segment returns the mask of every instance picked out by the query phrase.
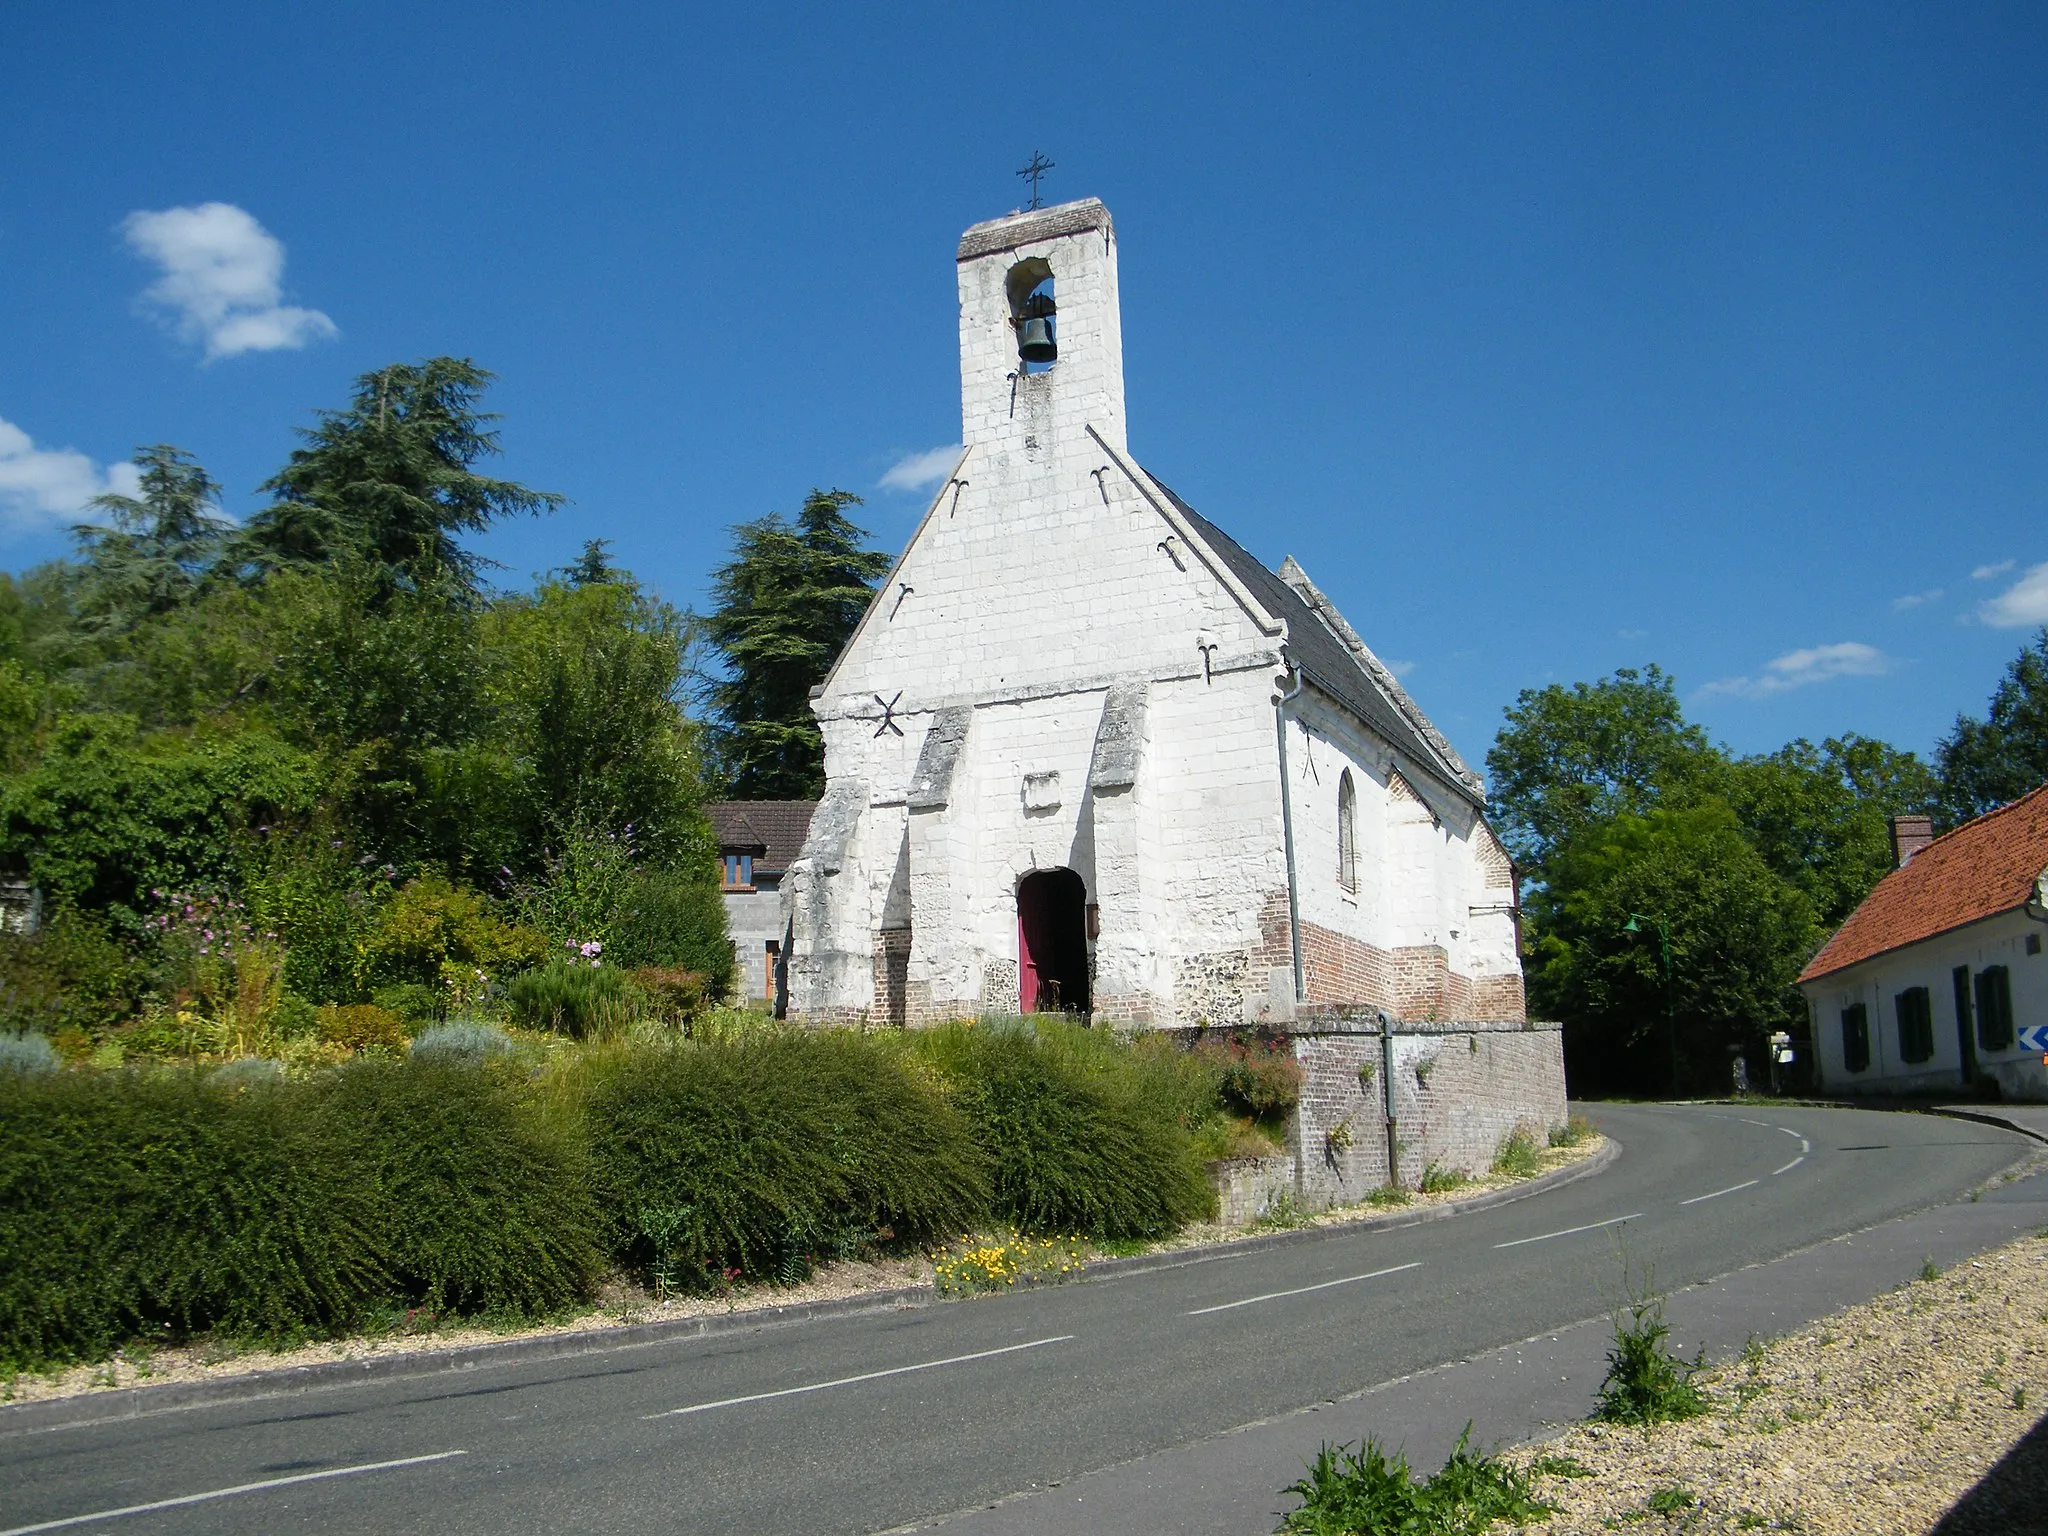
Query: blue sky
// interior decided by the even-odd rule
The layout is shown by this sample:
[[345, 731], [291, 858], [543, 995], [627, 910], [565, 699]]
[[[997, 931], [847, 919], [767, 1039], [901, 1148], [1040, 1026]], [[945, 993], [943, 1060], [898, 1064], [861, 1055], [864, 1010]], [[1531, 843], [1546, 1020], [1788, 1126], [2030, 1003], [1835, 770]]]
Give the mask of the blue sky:
[[595, 536], [675, 602], [696, 603], [731, 522], [796, 505], [813, 484], [856, 489], [880, 543], [901, 547], [924, 496], [883, 484], [893, 466], [958, 438], [952, 246], [960, 228], [1020, 203], [1014, 171], [1037, 148], [1054, 160], [1048, 200], [1101, 195], [1119, 224], [1131, 443], [1143, 463], [1271, 564], [1292, 551], [1475, 761], [1519, 689], [1655, 660], [1677, 675], [1690, 712], [1739, 751], [1854, 730], [1926, 752], [2048, 615], [2048, 12], [2038, 6], [898, 7], [791, 9], [450, 4], [80, 4], [0, 10], [0, 564], [17, 569], [62, 551], [68, 511], [139, 444], [170, 440], [199, 455], [245, 514], [314, 408], [341, 404], [353, 376], [393, 360], [462, 353], [498, 372], [506, 474], [572, 498], [568, 511], [488, 536], [509, 581], [565, 562]]

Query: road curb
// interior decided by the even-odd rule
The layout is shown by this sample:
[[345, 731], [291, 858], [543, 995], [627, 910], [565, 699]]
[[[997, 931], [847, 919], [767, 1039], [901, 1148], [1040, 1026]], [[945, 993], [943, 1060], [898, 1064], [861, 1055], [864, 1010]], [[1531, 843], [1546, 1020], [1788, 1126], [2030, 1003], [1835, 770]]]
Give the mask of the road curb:
[[1977, 1110], [1957, 1107], [1924, 1107], [1920, 1112], [1991, 1125], [2017, 1133], [2048, 1145], [2048, 1134], [1997, 1113], [1994, 1109]]
[[1083, 1281], [1114, 1278], [1120, 1275], [1176, 1268], [1350, 1234], [1410, 1226], [1498, 1206], [1532, 1196], [1602, 1171], [1621, 1154], [1621, 1143], [1602, 1132], [1606, 1144], [1589, 1157], [1525, 1181], [1450, 1204], [1393, 1210], [1384, 1214], [1221, 1241], [1187, 1249], [1094, 1261], [1082, 1276]]
[[[522, 1363], [555, 1360], [879, 1312], [914, 1310], [940, 1300], [932, 1286], [914, 1286], [831, 1300], [455, 1347], [328, 1362], [194, 1382], [118, 1388], [48, 1400], [0, 1406], [0, 1436], [90, 1425], [191, 1408], [285, 1396], [339, 1385], [432, 1376]], [[1610, 1136], [1603, 1147], [1587, 1158], [1526, 1181], [1458, 1202], [1218, 1242], [1196, 1248], [1094, 1261], [1074, 1284], [1203, 1263], [1346, 1234], [1408, 1226], [1510, 1203], [1599, 1172], [1619, 1157], [1621, 1145]]]

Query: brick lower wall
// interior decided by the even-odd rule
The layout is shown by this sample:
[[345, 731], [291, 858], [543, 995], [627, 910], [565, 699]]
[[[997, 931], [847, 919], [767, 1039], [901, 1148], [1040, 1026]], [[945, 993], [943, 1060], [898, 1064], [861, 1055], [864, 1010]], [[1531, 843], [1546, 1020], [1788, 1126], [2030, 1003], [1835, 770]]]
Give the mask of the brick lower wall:
[[[1485, 1022], [1396, 1027], [1393, 1043], [1396, 1164], [1401, 1185], [1414, 1188], [1432, 1163], [1477, 1174], [1488, 1169], [1506, 1137], [1525, 1126], [1540, 1140], [1567, 1117], [1561, 1031], [1555, 1026]], [[1359, 1200], [1388, 1182], [1387, 1098], [1383, 1075], [1385, 1044], [1376, 1026], [1356, 1032], [1316, 1033], [1314, 1021], [1294, 1025], [1294, 1053], [1304, 1072], [1303, 1089], [1287, 1143], [1295, 1162], [1296, 1204], [1308, 1211]]]

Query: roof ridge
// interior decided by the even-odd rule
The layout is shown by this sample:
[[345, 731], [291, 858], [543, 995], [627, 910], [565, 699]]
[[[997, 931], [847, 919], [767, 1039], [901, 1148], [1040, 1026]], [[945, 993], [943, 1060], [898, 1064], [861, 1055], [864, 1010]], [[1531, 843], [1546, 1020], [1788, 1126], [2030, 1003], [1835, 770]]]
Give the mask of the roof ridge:
[[1933, 848], [1954, 838], [1963, 833], [2016, 810], [2038, 796], [2048, 794], [2048, 781], [2032, 790], [1962, 823], [1934, 837], [1913, 854], [1914, 859], [1920, 857]]
[[1483, 777], [1468, 766], [1450, 742], [1421, 709], [1388, 666], [1367, 645], [1328, 596], [1320, 590], [1294, 555], [1288, 554], [1276, 574], [1302, 594], [1312, 612], [1359, 660], [1374, 683], [1387, 693], [1399, 711], [1456, 774], [1483, 795], [1485, 791]]

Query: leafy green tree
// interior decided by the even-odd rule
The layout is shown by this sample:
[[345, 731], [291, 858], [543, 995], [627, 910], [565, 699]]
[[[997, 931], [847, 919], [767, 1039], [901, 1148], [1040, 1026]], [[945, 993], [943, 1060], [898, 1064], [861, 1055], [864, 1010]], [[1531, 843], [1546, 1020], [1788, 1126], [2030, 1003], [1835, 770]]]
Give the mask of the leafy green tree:
[[1938, 788], [1934, 773], [1917, 756], [1872, 739], [1852, 735], [1815, 746], [1802, 737], [1773, 753], [1737, 759], [1720, 772], [1718, 786], [1754, 846], [1774, 872], [1804, 893], [1824, 925], [1837, 926], [1892, 867], [1888, 822], [1891, 816], [1932, 810]]
[[1940, 809], [1946, 825], [1955, 826], [2016, 799], [2048, 781], [2048, 627], [2017, 655], [1994, 691], [1984, 720], [1960, 713], [1951, 734], [1938, 745], [1936, 758], [1940, 781]]
[[79, 558], [74, 602], [80, 624], [99, 633], [124, 633], [144, 619], [168, 612], [189, 600], [211, 574], [232, 524], [217, 514], [219, 487], [188, 453], [170, 444], [139, 449], [133, 461], [140, 471], [139, 498], [110, 493], [95, 498], [92, 505], [110, 518], [110, 526], [74, 525]]
[[1543, 865], [1551, 849], [1590, 826], [1622, 814], [1643, 814], [1675, 790], [1682, 791], [1710, 776], [1723, 760], [1699, 726], [1685, 722], [1672, 679], [1653, 663], [1640, 672], [1626, 667], [1597, 682], [1523, 690], [1506, 713], [1506, 721], [1486, 759], [1492, 792], [1490, 815], [1518, 864], [1531, 871]]
[[1623, 814], [1585, 828], [1554, 851], [1528, 909], [1533, 941], [1528, 974], [1532, 1008], [1566, 1022], [1567, 1069], [1576, 1092], [1668, 1087], [1675, 1054], [1679, 1091], [1725, 1088], [1729, 1045], [1753, 1045], [1772, 1030], [1794, 1024], [1799, 1016], [1792, 981], [1818, 938], [1808, 897], [1770, 870], [1727, 805], [1710, 798], [1692, 807]]
[[875, 582], [890, 568], [890, 557], [862, 546], [867, 534], [845, 517], [843, 509], [861, 499], [845, 491], [812, 491], [793, 524], [777, 513], [733, 528], [734, 557], [714, 574], [715, 606], [702, 631], [722, 663], [722, 673], [706, 680], [704, 690], [712, 718], [711, 753], [717, 778], [737, 798], [811, 798], [823, 791], [823, 742], [809, 703], [809, 690], [823, 679], [872, 599]]
[[477, 461], [501, 452], [493, 416], [477, 407], [493, 375], [466, 359], [435, 357], [417, 365], [395, 364], [361, 377], [348, 408], [320, 413], [318, 425], [301, 433], [307, 442], [262, 489], [276, 493], [277, 501], [251, 518], [236, 547], [237, 558], [254, 571], [329, 563], [353, 556], [407, 585], [448, 583], [444, 590], [474, 592], [480, 561], [457, 541], [460, 535], [481, 532], [504, 516], [552, 512], [564, 498], [473, 472]]
[[132, 717], [98, 714], [61, 716], [38, 763], [6, 783], [0, 794], [0, 858], [25, 871], [53, 905], [105, 913], [118, 931], [133, 935], [158, 900], [151, 893], [234, 883], [240, 839], [260, 826], [309, 814], [332, 782], [329, 764], [258, 729], [143, 732]]
[[644, 593], [628, 574], [613, 570], [606, 579], [587, 584], [545, 583], [533, 597], [504, 601], [486, 619], [486, 646], [492, 658], [491, 738], [520, 767], [524, 841], [532, 851], [559, 847], [574, 827], [630, 836], [638, 850], [658, 864], [701, 865], [708, 879], [714, 852], [699, 807], [698, 728], [681, 711], [686, 637], [684, 620], [674, 609]]

